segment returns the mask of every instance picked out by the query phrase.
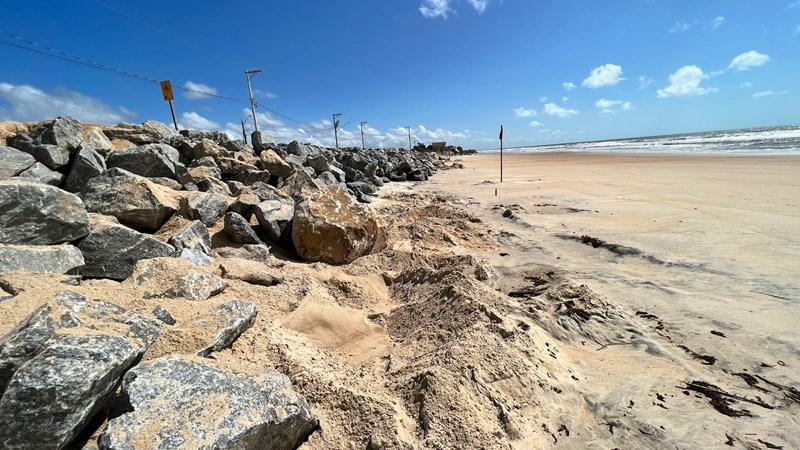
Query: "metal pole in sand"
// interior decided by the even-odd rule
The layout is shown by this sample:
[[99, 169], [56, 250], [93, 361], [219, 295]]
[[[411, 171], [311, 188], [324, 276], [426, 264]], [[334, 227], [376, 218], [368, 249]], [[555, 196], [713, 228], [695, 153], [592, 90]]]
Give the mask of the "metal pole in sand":
[[503, 142], [504, 132], [503, 125], [501, 125], [500, 134], [499, 133], [500, 147], [500, 183], [503, 183]]

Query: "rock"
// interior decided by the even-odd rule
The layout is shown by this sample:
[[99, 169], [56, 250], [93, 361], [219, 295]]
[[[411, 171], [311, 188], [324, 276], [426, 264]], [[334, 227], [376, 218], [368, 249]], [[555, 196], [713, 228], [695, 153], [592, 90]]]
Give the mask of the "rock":
[[176, 321], [169, 312], [160, 305], [158, 305], [152, 312], [155, 317], [160, 321], [168, 325], [175, 325]]
[[79, 273], [86, 277], [108, 278], [120, 280], [124, 280], [130, 276], [136, 263], [143, 259], [163, 257], [169, 256], [175, 253], [175, 248], [152, 237], [141, 233], [97, 215], [91, 215], [91, 232], [78, 245], [85, 260], [85, 266], [79, 269]]
[[230, 190], [225, 182], [219, 179], [215, 178], [206, 178], [201, 180], [196, 181], [196, 186], [200, 191], [205, 192], [228, 196], [231, 194]]
[[106, 161], [107, 166], [110, 168], [116, 167], [124, 169], [135, 174], [147, 177], [162, 177], [174, 179], [178, 180], [178, 175], [183, 172], [183, 165], [179, 162], [180, 156], [178, 150], [166, 144], [148, 144], [136, 148], [122, 151], [116, 151], [110, 154]]
[[196, 265], [201, 266], [208, 266], [214, 262], [214, 258], [198, 249], [193, 249], [185, 248], [180, 251], [179, 258], [185, 259], [191, 262]]
[[83, 131], [83, 141], [81, 145], [82, 148], [91, 149], [102, 155], [106, 155], [114, 149], [112, 142], [108, 139], [101, 129], [96, 127], [91, 127]]
[[307, 162], [310, 167], [313, 168], [316, 174], [320, 174], [330, 170], [330, 163], [328, 159], [324, 155], [320, 154], [320, 155], [307, 159]]
[[83, 141], [83, 130], [80, 122], [70, 117], [59, 117], [46, 125], [39, 137], [39, 141], [43, 144], [47, 144], [68, 149], [77, 149]]
[[84, 145], [75, 155], [71, 168], [64, 184], [64, 188], [71, 192], [79, 192], [86, 184], [88, 180], [105, 172], [106, 168], [106, 164], [104, 159], [98, 152], [91, 148]]
[[35, 158], [29, 154], [7, 146], [0, 146], [0, 178], [14, 177], [30, 167], [36, 162]]
[[255, 170], [249, 169], [242, 172], [232, 176], [231, 178], [242, 183], [247, 186], [260, 182], [265, 183], [269, 182], [271, 176], [269, 172], [265, 170]]
[[58, 186], [61, 182], [64, 176], [63, 174], [49, 169], [44, 165], [38, 162], [36, 162], [30, 167], [18, 175], [18, 177], [24, 179], [39, 183], [52, 185], [53, 186]]
[[213, 274], [202, 272], [192, 272], [177, 278], [175, 285], [157, 297], [174, 298], [180, 297], [193, 301], [203, 301], [222, 292], [227, 286], [225, 282], [219, 277]]
[[19, 134], [29, 133], [29, 126], [23, 122], [11, 121], [0, 121], [0, 147], [4, 145], [7, 138], [11, 138]]
[[269, 260], [270, 254], [269, 248], [265, 245], [252, 245], [248, 244], [238, 248], [226, 247], [215, 249], [215, 254], [222, 258], [236, 258], [259, 262], [265, 262]]
[[296, 201], [301, 201], [305, 198], [320, 190], [321, 186], [307, 173], [303, 170], [298, 170], [290, 177], [284, 180], [283, 186], [280, 188], [284, 193], [292, 197]]
[[141, 364], [129, 372], [124, 378], [122, 390], [130, 405], [129, 411], [110, 420], [106, 430], [99, 439], [100, 450], [137, 449], [143, 437], [147, 437], [147, 448], [166, 450], [193, 448], [224, 450], [291, 450], [297, 448], [318, 425], [305, 399], [294, 391], [288, 378], [276, 372], [268, 372], [257, 378], [232, 373], [215, 367], [207, 363], [177, 356], [169, 356]]
[[0, 180], [0, 243], [23, 244], [57, 244], [74, 241], [86, 235], [89, 231], [89, 220], [87, 212], [81, 199], [56, 187], [18, 179]]
[[427, 173], [420, 169], [414, 169], [407, 174], [407, 179], [410, 181], [426, 181], [428, 178]]
[[339, 182], [345, 182], [346, 180], [346, 176], [345, 172], [341, 169], [335, 166], [330, 166], [329, 170]]
[[0, 244], [0, 273], [19, 271], [46, 273], [66, 273], [76, 268], [83, 266], [84, 260], [80, 251], [72, 245], [22, 245]]
[[228, 203], [226, 199], [218, 194], [199, 192], [190, 192], [181, 204], [180, 214], [188, 219], [199, 220], [208, 227], [213, 226], [225, 213], [228, 207]]
[[66, 147], [62, 147], [46, 144], [33, 144], [22, 149], [22, 150], [31, 155], [38, 161], [42, 163], [51, 169], [56, 170], [65, 166], [69, 163], [70, 157], [70, 150]]
[[378, 226], [371, 210], [357, 203], [346, 191], [333, 187], [329, 187], [315, 193], [305, 200], [296, 205], [292, 226], [292, 241], [299, 256], [307, 261], [320, 261], [332, 264], [345, 264], [371, 252], [375, 244], [378, 233]]
[[142, 123], [142, 130], [148, 133], [160, 142], [169, 142], [170, 140], [179, 136], [179, 132], [173, 128], [161, 122], [152, 120], [148, 120]]
[[258, 171], [258, 167], [243, 161], [241, 161], [235, 158], [227, 157], [220, 157], [215, 159], [220, 170], [223, 178], [233, 178], [247, 171]]
[[228, 207], [228, 212], [234, 212], [242, 216], [248, 222], [254, 213], [256, 205], [258, 205], [261, 201], [257, 194], [247, 187], [244, 192]]
[[266, 149], [260, 153], [260, 165], [262, 169], [266, 170], [271, 174], [280, 178], [287, 178], [294, 173], [294, 168], [280, 157], [276, 152], [270, 149]]
[[250, 284], [268, 287], [274, 286], [281, 283], [282, 279], [274, 276], [265, 271], [253, 270], [254, 265], [246, 261], [240, 262], [236, 260], [226, 260], [219, 265], [222, 272], [222, 276], [227, 279], [239, 280]]
[[176, 191], [183, 189], [183, 185], [179, 182], [173, 179], [164, 177], [151, 177], [147, 178], [152, 182]]
[[329, 171], [325, 171], [321, 173], [316, 177], [317, 182], [322, 186], [330, 186], [339, 184], [339, 180]]
[[288, 154], [299, 156], [304, 162], [308, 156], [309, 151], [304, 144], [297, 141], [291, 141], [288, 145], [286, 150]]
[[184, 249], [196, 249], [208, 255], [211, 253], [211, 243], [207, 227], [199, 220], [184, 223], [177, 228], [168, 240], [169, 244], [173, 245], [178, 253]]
[[238, 338], [241, 334], [252, 326], [258, 313], [254, 303], [237, 299], [215, 307], [207, 314], [193, 321], [193, 324], [202, 329], [210, 331], [214, 335], [214, 339], [198, 351], [198, 355], [206, 357], [213, 353], [229, 348]]
[[261, 244], [262, 242], [250, 225], [250, 223], [243, 217], [239, 214], [234, 212], [227, 212], [224, 217], [224, 233], [231, 241], [231, 242], [243, 244]]
[[68, 291], [63, 291], [37, 310], [26, 322], [0, 341], [0, 396], [0, 432], [5, 448], [32, 449], [60, 449], [68, 446], [113, 394], [122, 375], [139, 360], [147, 349], [160, 335], [161, 329], [158, 323], [127, 311], [119, 306], [101, 301], [92, 301], [81, 295]]
[[179, 204], [177, 192], [151, 182], [145, 178], [131, 173], [121, 168], [112, 168], [101, 175], [90, 179], [80, 194], [89, 211], [113, 216], [119, 219], [121, 223], [138, 229], [149, 230], [157, 230], [178, 208]]
[[194, 146], [193, 153], [194, 159], [197, 159], [205, 157], [211, 157], [215, 159], [225, 157], [230, 157], [231, 153], [223, 147], [211, 140], [204, 139]]
[[137, 145], [143, 145], [155, 143], [167, 143], [172, 137], [176, 136], [175, 132], [170, 128], [160, 122], [148, 121], [142, 125], [124, 124], [120, 124], [115, 127], [104, 128], [102, 131], [108, 139], [115, 140], [125, 140]]
[[221, 179], [222, 175], [220, 169], [215, 165], [211, 166], [205, 165], [201, 165], [197, 166], [191, 167], [181, 176], [180, 180], [184, 185], [191, 182], [196, 184], [207, 179]]
[[288, 197], [271, 200], [267, 200], [256, 205], [255, 210], [255, 216], [260, 226], [270, 240], [274, 242], [278, 242], [290, 239], [291, 229], [291, 223], [294, 216], [295, 206], [295, 202]]
[[245, 185], [245, 184], [238, 181], [233, 180], [229, 180], [225, 182], [233, 196], [239, 196], [242, 192], [246, 186]]

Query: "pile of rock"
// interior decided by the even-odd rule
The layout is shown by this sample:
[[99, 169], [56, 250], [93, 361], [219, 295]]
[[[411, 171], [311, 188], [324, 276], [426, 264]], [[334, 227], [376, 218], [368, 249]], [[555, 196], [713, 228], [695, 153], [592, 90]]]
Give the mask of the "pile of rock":
[[[265, 144], [256, 149], [219, 132], [175, 131], [160, 122], [148, 121], [140, 125], [122, 124], [112, 127], [86, 126], [68, 116], [34, 124], [8, 123], [2, 127], [4, 144], [0, 149], [0, 273], [19, 270], [75, 274], [98, 278], [126, 279], [138, 260], [169, 256], [184, 257], [198, 264], [208, 264], [215, 255], [263, 259], [269, 256], [269, 244], [292, 248], [303, 260], [342, 264], [373, 251], [378, 229], [370, 210], [361, 204], [371, 202], [380, 186], [389, 181], [424, 181], [435, 171], [439, 161], [431, 154], [391, 150], [330, 149], [293, 141], [287, 145]], [[214, 231], [223, 239], [210, 239]]]

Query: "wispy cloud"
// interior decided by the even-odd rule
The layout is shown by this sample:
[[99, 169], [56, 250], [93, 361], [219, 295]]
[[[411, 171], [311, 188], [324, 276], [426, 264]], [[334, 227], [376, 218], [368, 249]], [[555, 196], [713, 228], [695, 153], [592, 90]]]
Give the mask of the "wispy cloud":
[[423, 0], [419, 8], [420, 13], [427, 18], [436, 18], [440, 17], [446, 19], [452, 11], [450, 4], [450, 0]]
[[186, 81], [183, 87], [188, 90], [184, 93], [185, 98], [192, 100], [195, 100], [209, 98], [210, 95], [215, 95], [218, 93], [217, 89], [205, 84], [191, 81]]
[[639, 85], [639, 90], [644, 89], [651, 85], [654, 81], [653, 79], [645, 76], [640, 76], [638, 77]]
[[729, 68], [738, 71], [745, 71], [757, 67], [765, 65], [771, 59], [768, 55], [760, 53], [754, 50], [750, 50], [735, 57], [730, 63]]
[[254, 89], [253, 92], [255, 97], [260, 97], [268, 99], [273, 99], [278, 98], [278, 95], [272, 92], [258, 89]]
[[541, 127], [543, 124], [541, 122], [534, 120], [530, 122], [529, 125], [534, 128]]
[[206, 118], [195, 112], [185, 112], [181, 114], [180, 127], [194, 130], [207, 131], [214, 131], [220, 129], [220, 125], [217, 123]]
[[516, 117], [527, 118], [533, 117], [537, 116], [537, 111], [532, 108], [521, 107], [513, 109], [513, 111]]
[[701, 86], [701, 83], [710, 77], [699, 67], [692, 65], [682, 67], [669, 76], [670, 85], [663, 89], [657, 91], [658, 97], [664, 98], [669, 97], [684, 97], [705, 95], [716, 91], [716, 88], [708, 88]]
[[486, 9], [488, 5], [489, 1], [490, 0], [468, 0], [468, 1], [472, 6], [478, 14], [482, 14]]
[[0, 98], [7, 106], [0, 106], [0, 119], [28, 121], [48, 119], [58, 116], [70, 116], [85, 122], [104, 124], [111, 124], [126, 121], [136, 115], [131, 111], [121, 107], [114, 108], [99, 100], [71, 90], [59, 89], [49, 92], [44, 91], [33, 86], [21, 84], [16, 85], [0, 81]]
[[596, 108], [600, 110], [601, 113], [608, 114], [615, 113], [621, 111], [629, 111], [633, 109], [632, 103], [627, 101], [614, 100], [610, 100], [602, 98], [595, 102]]
[[754, 93], [752, 96], [754, 98], [759, 98], [771, 96], [782, 95], [788, 94], [791, 91], [787, 90], [779, 91], [765, 90], [767, 91], [762, 91]]
[[567, 92], [571, 91], [577, 87], [574, 83], [570, 82], [564, 82], [563, 84], [562, 82], [562, 86]]
[[798, 0], [788, 4], [786, 8], [787, 10], [791, 9], [800, 8], [800, 0]]
[[677, 22], [669, 29], [669, 33], [675, 33], [688, 31], [698, 24], [695, 20], [694, 22]]
[[717, 16], [710, 22], [708, 26], [711, 31], [712, 29], [712, 31], [717, 29], [724, 24], [725, 20], [726, 20], [724, 16]]
[[594, 88], [598, 88], [614, 86], [625, 80], [622, 76], [623, 70], [621, 66], [614, 64], [605, 64], [592, 70], [590, 74], [582, 83], [583, 87]]
[[562, 118], [568, 118], [579, 114], [579, 111], [562, 107], [554, 103], [547, 103], [544, 107], [544, 113], [548, 115], [557, 117]]

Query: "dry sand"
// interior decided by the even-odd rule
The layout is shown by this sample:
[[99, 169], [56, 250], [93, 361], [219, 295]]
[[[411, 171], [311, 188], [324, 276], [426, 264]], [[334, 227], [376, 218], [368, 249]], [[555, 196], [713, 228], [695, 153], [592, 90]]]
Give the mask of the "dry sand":
[[[194, 352], [210, 337], [191, 320], [230, 298], [254, 301], [260, 311], [255, 324], [230, 349], [215, 355], [214, 363], [247, 374], [275, 368], [287, 374], [321, 420], [321, 427], [301, 449], [338, 449], [731, 448], [800, 448], [800, 393], [798, 324], [798, 254], [800, 158], [666, 157], [587, 155], [523, 155], [507, 157], [506, 183], [496, 184], [496, 155], [464, 157], [465, 169], [440, 172], [431, 182], [387, 184], [374, 208], [386, 232], [386, 249], [341, 268], [274, 258], [267, 264], [219, 259], [205, 270], [228, 275], [226, 291], [204, 302], [147, 298], [148, 288], [158, 292], [182, 272], [195, 269], [178, 260], [164, 259], [163, 277], [143, 286], [107, 281], [84, 281], [78, 286], [60, 283], [61, 276], [4, 275], [0, 285], [19, 294], [0, 303], [0, 335], [5, 333], [57, 290], [70, 289], [147, 314], [159, 303], [177, 319], [145, 357]], [[266, 272], [283, 281], [274, 287], [254, 286], [238, 279], [246, 272]], [[568, 237], [588, 235], [607, 241], [597, 249]]]

